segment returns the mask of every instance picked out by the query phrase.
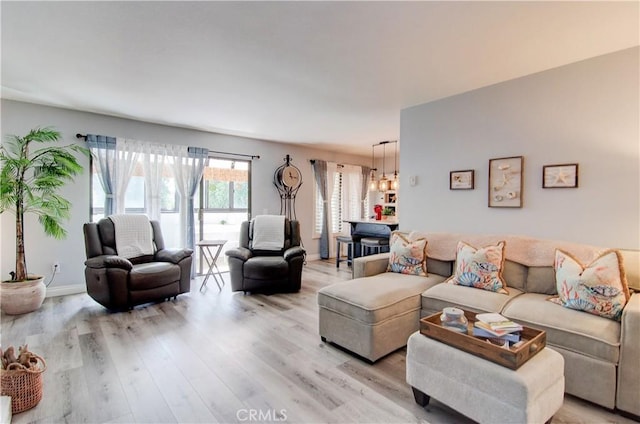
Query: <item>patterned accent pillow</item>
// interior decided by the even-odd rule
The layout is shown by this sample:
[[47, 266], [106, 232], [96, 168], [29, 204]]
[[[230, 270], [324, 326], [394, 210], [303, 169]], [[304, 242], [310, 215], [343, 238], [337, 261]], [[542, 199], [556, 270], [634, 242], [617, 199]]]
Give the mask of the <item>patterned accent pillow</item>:
[[609, 250], [603, 253], [586, 267], [568, 253], [556, 249], [554, 266], [556, 274], [556, 285], [558, 296], [550, 298], [550, 301], [568, 308], [587, 312], [619, 321], [624, 307], [630, 296], [623, 266], [623, 260], [621, 254], [615, 250]]
[[395, 231], [391, 233], [390, 242], [390, 257], [387, 271], [405, 274], [423, 276], [427, 276], [427, 270], [426, 263], [427, 257], [426, 253], [427, 239], [423, 237], [412, 239], [405, 233]]
[[508, 294], [506, 287], [506, 282], [502, 279], [502, 274], [504, 259], [504, 252], [505, 242], [501, 241], [496, 245], [488, 246], [478, 249], [464, 242], [460, 241], [457, 246], [456, 254], [455, 273], [446, 282], [450, 284], [472, 287], [504, 294]]

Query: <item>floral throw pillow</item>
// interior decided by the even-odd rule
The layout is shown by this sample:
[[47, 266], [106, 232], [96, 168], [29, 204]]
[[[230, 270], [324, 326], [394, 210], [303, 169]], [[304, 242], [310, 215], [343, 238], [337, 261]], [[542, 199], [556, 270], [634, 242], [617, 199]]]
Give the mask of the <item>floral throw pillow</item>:
[[560, 250], [556, 250], [554, 267], [556, 275], [556, 285], [558, 296], [548, 300], [568, 308], [579, 310], [616, 320], [620, 320], [623, 309], [630, 296], [622, 264], [622, 258], [619, 252], [614, 250], [607, 251], [602, 254], [590, 264], [585, 267], [576, 259], [569, 254]]
[[504, 260], [504, 252], [505, 242], [501, 241], [496, 245], [488, 246], [478, 249], [462, 241], [457, 246], [455, 272], [453, 276], [446, 281], [450, 284], [466, 286], [495, 292], [507, 295], [506, 284], [502, 277], [502, 272]]
[[426, 260], [427, 260], [426, 250], [427, 242], [426, 238], [422, 238], [410, 239], [407, 234], [399, 232], [393, 232], [390, 238], [390, 257], [387, 271], [405, 274], [423, 276], [427, 276]]

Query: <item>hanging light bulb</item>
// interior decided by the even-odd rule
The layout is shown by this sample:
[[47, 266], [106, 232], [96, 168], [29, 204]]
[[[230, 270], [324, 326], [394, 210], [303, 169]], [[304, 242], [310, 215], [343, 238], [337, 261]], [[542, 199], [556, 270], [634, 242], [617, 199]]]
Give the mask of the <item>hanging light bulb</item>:
[[371, 177], [369, 185], [369, 189], [370, 191], [374, 191], [377, 190], [378, 186], [377, 182], [376, 182], [374, 170], [372, 170], [371, 173]]
[[386, 149], [386, 145], [389, 141], [382, 141], [384, 142], [379, 143], [383, 145], [383, 173], [381, 178], [378, 183], [378, 190], [382, 192], [388, 191], [389, 189], [389, 182], [385, 174], [385, 163]]
[[391, 186], [391, 190], [398, 190], [399, 186], [399, 181], [398, 177], [397, 172], [394, 172], [394, 175], [390, 185]]
[[370, 175], [369, 190], [372, 191], [376, 191], [378, 187], [377, 180], [376, 182], [375, 174], [376, 168], [374, 167], [375, 165], [375, 145], [372, 145], [372, 165]]
[[389, 180], [383, 174], [383, 177], [379, 180], [378, 185], [378, 190], [384, 192], [389, 190]]
[[397, 163], [397, 146], [398, 142], [396, 141], [395, 141], [394, 162], [394, 174], [393, 179], [391, 182], [391, 189], [394, 190], [398, 190], [399, 188], [399, 181], [397, 169], [398, 168]]

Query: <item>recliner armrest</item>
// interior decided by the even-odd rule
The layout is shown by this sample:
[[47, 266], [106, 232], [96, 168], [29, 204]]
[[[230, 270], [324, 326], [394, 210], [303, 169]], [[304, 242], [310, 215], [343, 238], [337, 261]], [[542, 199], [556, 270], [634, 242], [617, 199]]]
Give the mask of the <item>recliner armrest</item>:
[[126, 270], [132, 270], [133, 264], [126, 258], [114, 255], [101, 255], [85, 260], [85, 266], [89, 268], [97, 269], [104, 268], [118, 268]]
[[285, 251], [283, 255], [286, 261], [290, 261], [292, 258], [300, 256], [304, 256], [306, 252], [305, 251], [302, 247], [298, 246], [293, 246]]
[[252, 257], [253, 256], [252, 252], [248, 249], [243, 247], [239, 247], [237, 248], [228, 250], [224, 253], [229, 257], [236, 258], [242, 261], [246, 261]]
[[169, 248], [160, 250], [155, 253], [155, 260], [161, 262], [168, 262], [172, 263], [177, 264], [184, 259], [192, 256], [193, 250], [188, 248], [180, 249], [167, 249]]

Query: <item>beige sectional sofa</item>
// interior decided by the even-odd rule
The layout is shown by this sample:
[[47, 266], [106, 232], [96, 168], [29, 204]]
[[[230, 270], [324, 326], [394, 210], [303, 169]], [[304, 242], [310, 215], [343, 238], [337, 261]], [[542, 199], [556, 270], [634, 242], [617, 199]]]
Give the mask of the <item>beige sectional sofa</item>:
[[[640, 417], [640, 294], [633, 294], [625, 307], [620, 321], [562, 307], [546, 300], [556, 293], [554, 264], [555, 252], [558, 248], [570, 253], [584, 264], [588, 264], [606, 249], [580, 244], [518, 236], [439, 233], [419, 234], [427, 239], [427, 277], [387, 272], [389, 253], [357, 258], [353, 265], [354, 279], [325, 287], [318, 292], [319, 316], [319, 331], [323, 340], [337, 344], [372, 362], [406, 345], [408, 337], [419, 328], [419, 318], [441, 311], [446, 306], [456, 306], [476, 312], [499, 312], [519, 323], [547, 331], [547, 345], [562, 354], [565, 360], [566, 392], [608, 408], [616, 408]], [[444, 283], [454, 270], [457, 242], [463, 241], [478, 248], [497, 243], [502, 240], [506, 241], [503, 274], [509, 293], [504, 294]], [[621, 250], [629, 289], [640, 291], [640, 251]]]

